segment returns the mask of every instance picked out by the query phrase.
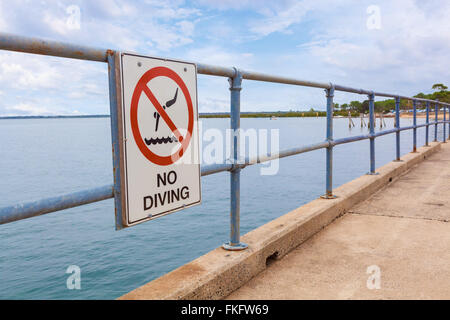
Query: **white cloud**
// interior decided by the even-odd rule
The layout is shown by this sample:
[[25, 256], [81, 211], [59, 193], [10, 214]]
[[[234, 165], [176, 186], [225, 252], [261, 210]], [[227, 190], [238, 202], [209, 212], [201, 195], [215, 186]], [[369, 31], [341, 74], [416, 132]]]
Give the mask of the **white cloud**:
[[51, 115], [53, 114], [48, 108], [35, 106], [27, 103], [19, 103], [19, 104], [9, 107], [6, 108], [6, 110], [12, 111], [14, 112], [9, 114], [11, 115]]
[[[450, 33], [441, 31], [450, 29], [450, 23], [447, 17], [450, 12], [450, 3], [443, 3], [438, 7], [422, 7], [419, 2], [408, 0], [390, 2], [384, 2], [380, 4], [382, 24], [382, 28], [378, 30], [370, 30], [365, 27], [365, 20], [368, 16], [363, 14], [363, 19], [350, 19], [346, 16], [335, 15], [323, 29], [316, 30], [318, 37], [308, 44], [302, 46], [300, 50], [306, 50], [311, 59], [316, 59], [333, 68], [336, 73], [342, 72], [352, 75], [351, 84], [377, 89], [373, 86], [380, 86], [382, 90], [390, 92], [405, 89], [398, 86], [410, 87], [409, 94], [415, 94], [414, 90], [424, 90], [440, 78], [448, 79], [450, 72], [442, 66], [447, 64], [450, 47]], [[365, 13], [364, 8], [360, 6], [361, 13]]]
[[[153, 49], [165, 51], [191, 43], [195, 24], [195, 18], [201, 16], [201, 10], [186, 5], [182, 2], [170, 1], [148, 1], [132, 2], [121, 0], [98, 0], [94, 1], [86, 0], [73, 1], [69, 0], [53, 3], [18, 0], [13, 2], [0, 0], [0, 27], [15, 33], [47, 37], [59, 40], [82, 43], [87, 45], [132, 51], [138, 50], [142, 52], [147, 50], [150, 45]], [[80, 8], [79, 26], [75, 28], [72, 19], [73, 12], [67, 9], [71, 7]]]
[[284, 9], [277, 11], [273, 13], [267, 12], [267, 16], [261, 20], [254, 22], [250, 28], [250, 31], [260, 36], [266, 36], [274, 32], [290, 32], [289, 28], [292, 24], [299, 23], [308, 12], [317, 6], [318, 1], [308, 0], [296, 2], [292, 5]]
[[3, 116], [43, 116], [66, 115], [78, 115], [83, 114], [78, 110], [65, 110], [61, 108], [55, 107], [46, 107], [27, 102], [23, 102], [4, 108], [8, 112], [0, 114]]
[[5, 87], [11, 87], [24, 90], [35, 90], [41, 88], [55, 88], [60, 82], [62, 75], [57, 72], [57, 68], [47, 63], [36, 57], [27, 56], [22, 54], [17, 55], [17, 54], [8, 53], [0, 55], [0, 82]]
[[57, 17], [53, 15], [49, 12], [45, 12], [43, 15], [43, 22], [45, 23], [55, 32], [62, 35], [66, 35], [68, 31], [70, 31], [67, 24], [67, 18], [63, 17]]
[[193, 22], [185, 20], [175, 23], [179, 28], [182, 34], [183, 34], [186, 36], [193, 36], [195, 25]]
[[209, 112], [213, 113], [220, 112], [230, 112], [230, 103], [228, 100], [224, 99], [220, 99], [212, 97], [206, 97], [199, 100], [199, 112]]
[[137, 8], [128, 2], [127, 1], [107, 0], [94, 0], [91, 5], [97, 10], [95, 11], [100, 12], [104, 15], [111, 17], [132, 16], [139, 12]]
[[106, 113], [108, 109], [108, 93], [106, 65], [95, 63], [69, 59], [62, 59], [19, 53], [0, 53], [0, 87], [3, 88], [5, 94], [0, 102], [0, 114], [4, 114], [6, 110], [20, 112], [24, 114], [36, 114], [39, 110], [43, 114], [71, 114], [73, 110], [81, 105], [87, 110], [93, 110], [86, 113]]
[[195, 2], [207, 7], [218, 10], [249, 10], [257, 12], [266, 15], [282, 8], [288, 7], [298, 0], [280, 0], [276, 1], [270, 0], [242, 0], [238, 1], [234, 0], [197, 0]]
[[161, 8], [157, 8], [154, 12], [155, 17], [159, 19], [183, 19], [194, 16], [198, 16], [201, 15], [200, 11], [198, 9], [194, 9], [171, 7], [166, 6]]
[[249, 68], [252, 64], [253, 53], [243, 52], [244, 53], [230, 51], [221, 47], [217, 46], [206, 46], [192, 49], [186, 52], [186, 57], [188, 60], [202, 62], [202, 63], [213, 64], [223, 66], [236, 66], [242, 68]]
[[45, 89], [61, 90], [72, 89], [78, 82], [85, 87], [98, 87], [97, 80], [99, 76], [105, 75], [104, 69], [106, 66], [101, 65], [78, 60], [53, 58], [27, 54], [10, 52], [6, 53], [0, 53], [0, 85], [26, 91]]
[[5, 31], [7, 30], [7, 22], [5, 17], [4, 16], [4, 10], [3, 12], [2, 7], [0, 3], [0, 30]]
[[192, 38], [176, 31], [173, 27], [166, 27], [159, 25], [155, 25], [150, 28], [147, 35], [148, 39], [147, 43], [151, 46], [156, 48], [162, 51], [167, 51], [173, 48], [182, 46], [193, 42]]

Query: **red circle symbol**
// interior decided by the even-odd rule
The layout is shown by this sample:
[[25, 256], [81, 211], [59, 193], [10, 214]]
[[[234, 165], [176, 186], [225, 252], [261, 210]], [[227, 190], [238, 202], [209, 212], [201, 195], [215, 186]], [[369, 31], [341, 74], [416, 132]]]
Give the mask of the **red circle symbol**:
[[[178, 74], [169, 68], [160, 66], [153, 68], [146, 72], [139, 80], [134, 90], [131, 102], [130, 114], [131, 126], [134, 139], [140, 151], [147, 159], [153, 163], [166, 166], [172, 164], [182, 157], [189, 145], [192, 136], [194, 121], [193, 106], [190, 94], [188, 88]], [[144, 92], [152, 104], [172, 131], [181, 144], [180, 148], [174, 153], [168, 156], [161, 156], [151, 151], [144, 142], [138, 124], [138, 113], [139, 99]], [[148, 82], [157, 77], [166, 77], [174, 81], [182, 91], [186, 101], [188, 112], [188, 126], [186, 136], [183, 137], [164, 109], [161, 106], [152, 92], [147, 86]]]

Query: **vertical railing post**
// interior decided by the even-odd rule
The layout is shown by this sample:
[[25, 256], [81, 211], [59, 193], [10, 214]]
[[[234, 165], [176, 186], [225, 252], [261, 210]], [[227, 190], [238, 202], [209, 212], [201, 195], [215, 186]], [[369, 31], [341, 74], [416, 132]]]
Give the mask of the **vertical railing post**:
[[400, 130], [399, 132], [400, 124], [400, 99], [401, 98], [397, 97], [395, 99], [395, 126], [397, 130], [396, 133], [396, 160], [394, 161], [401, 161], [400, 158]]
[[[449, 120], [448, 127], [448, 138], [450, 141], [450, 122]], [[448, 117], [450, 121], [450, 106], [448, 110], [449, 112], [449, 117]]]
[[333, 199], [337, 197], [332, 194], [333, 162], [333, 121], [334, 105], [333, 101], [334, 93], [335, 89], [333, 84], [330, 84], [330, 88], [325, 90], [327, 99], [327, 141], [330, 143], [326, 150], [326, 193], [321, 198], [328, 199]]
[[120, 74], [119, 66], [120, 52], [108, 51], [107, 61], [108, 65], [109, 92], [110, 106], [111, 135], [112, 139], [113, 166], [114, 186], [115, 216], [115, 226], [117, 231], [123, 228], [122, 215], [122, 206], [123, 196], [121, 192], [121, 180], [122, 174], [120, 164], [120, 158], [121, 150], [120, 152], [119, 132], [120, 128], [118, 114], [118, 108], [120, 108], [120, 101], [121, 101], [119, 84]]
[[426, 107], [426, 129], [425, 142], [425, 146], [429, 147], [429, 118], [430, 104], [427, 100]]
[[446, 143], [446, 122], [445, 124], [446, 118], [446, 107], [444, 104], [443, 109], [443, 143]]
[[437, 121], [438, 123], [438, 113], [439, 105], [437, 102], [435, 105], [435, 130], [434, 134], [435, 138], [434, 137], [434, 142], [437, 142], [437, 136], [438, 126]]
[[414, 125], [413, 132], [413, 151], [411, 152], [417, 152], [417, 126], [417, 105], [416, 100], [413, 100], [413, 127]]
[[370, 140], [370, 170], [369, 175], [375, 175], [379, 174], [375, 172], [375, 139], [374, 135], [375, 133], [375, 129], [374, 98], [374, 94], [372, 93], [368, 95], [369, 101], [369, 106], [370, 128], [370, 134], [369, 132]]
[[232, 138], [232, 148], [233, 166], [230, 172], [230, 198], [231, 202], [230, 207], [230, 242], [223, 244], [223, 248], [227, 250], [237, 251], [246, 249], [248, 246], [240, 241], [240, 166], [239, 168], [240, 155], [240, 95], [242, 80], [242, 73], [235, 67], [235, 75], [231, 78], [229, 78], [230, 88], [231, 111], [230, 114]]

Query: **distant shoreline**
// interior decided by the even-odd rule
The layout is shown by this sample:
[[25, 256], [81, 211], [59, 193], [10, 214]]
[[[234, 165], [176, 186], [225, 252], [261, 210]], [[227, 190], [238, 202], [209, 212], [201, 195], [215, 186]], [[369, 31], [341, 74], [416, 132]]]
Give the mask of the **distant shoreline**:
[[[327, 112], [323, 111], [307, 111], [303, 112], [297, 111], [290, 111], [288, 112], [241, 112], [241, 118], [252, 118], [291, 117], [325, 117]], [[0, 119], [50, 119], [91, 118], [109, 118], [111, 115], [56, 115], [54, 116], [0, 116]], [[225, 113], [199, 113], [199, 118], [229, 118], [231, 114], [223, 112]]]
[[[326, 111], [276, 111], [274, 112], [241, 112], [240, 115], [241, 118], [272, 118], [293, 117], [326, 117]], [[231, 113], [199, 113], [199, 118], [229, 118]]]
[[[308, 111], [304, 112], [298, 111], [290, 111], [288, 112], [241, 112], [241, 118], [277, 118], [290, 117], [288, 118], [297, 117], [326, 117], [326, 111]], [[0, 116], [0, 120], [9, 119], [66, 119], [89, 118], [109, 118], [111, 115], [57, 115], [53, 116]], [[231, 114], [227, 113], [199, 113], [199, 118], [229, 118]], [[406, 118], [411, 118], [413, 117], [411, 113], [401, 113], [399, 117]], [[341, 118], [347, 118], [347, 115], [335, 114], [334, 117]], [[425, 117], [425, 113], [418, 113], [416, 118], [421, 118]], [[387, 114], [383, 116], [386, 118], [394, 117], [394, 114]], [[359, 114], [352, 114], [352, 118], [360, 118]], [[443, 113], [439, 111], [439, 119], [443, 118]], [[434, 112], [430, 113], [430, 119], [434, 117]]]
[[109, 115], [57, 115], [53, 116], [0, 116], [0, 119], [56, 119], [75, 118], [108, 118], [111, 116]]

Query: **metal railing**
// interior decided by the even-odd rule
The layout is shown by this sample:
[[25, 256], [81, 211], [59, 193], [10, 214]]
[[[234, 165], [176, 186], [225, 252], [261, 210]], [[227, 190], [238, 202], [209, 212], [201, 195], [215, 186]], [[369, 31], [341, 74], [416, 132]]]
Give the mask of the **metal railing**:
[[[231, 104], [230, 108], [231, 128], [234, 132], [232, 162], [228, 163], [202, 166], [200, 175], [204, 176], [225, 171], [230, 171], [231, 201], [231, 228], [230, 241], [223, 247], [230, 250], [238, 250], [245, 249], [246, 245], [240, 242], [240, 171], [247, 166], [259, 163], [326, 148], [326, 180], [325, 193], [321, 198], [330, 199], [335, 198], [332, 191], [333, 166], [333, 148], [337, 145], [370, 139], [370, 170], [368, 174], [375, 175], [375, 139], [380, 136], [396, 133], [396, 160], [400, 162], [400, 132], [406, 130], [413, 130], [413, 153], [417, 148], [417, 128], [426, 127], [425, 146], [429, 146], [429, 127], [434, 125], [434, 141], [437, 141], [437, 132], [438, 124], [443, 124], [443, 143], [446, 139], [446, 126], [448, 122], [450, 139], [450, 121], [446, 119], [446, 109], [450, 107], [448, 103], [419, 98], [415, 98], [342, 86], [337, 84], [315, 82], [247, 71], [236, 68], [228, 68], [203, 64], [197, 64], [197, 70], [199, 74], [224, 77], [229, 78], [230, 84]], [[260, 155], [254, 158], [247, 157], [241, 162], [239, 152], [240, 104], [241, 85], [243, 80], [252, 80], [326, 89], [327, 103], [327, 120], [326, 140], [320, 143], [284, 150], [275, 154], [265, 155]], [[88, 47], [24, 37], [0, 33], [0, 49], [28, 53], [103, 62], [108, 64], [111, 123], [113, 151], [114, 184], [31, 202], [0, 208], [0, 224], [3, 224], [52, 212], [108, 199], [115, 198], [116, 206], [120, 208], [120, 185], [119, 152], [117, 132], [118, 121], [117, 117], [115, 81], [116, 74], [115, 61], [118, 57], [119, 51], [92, 48]], [[333, 140], [333, 99], [335, 91], [340, 91], [367, 95], [369, 100], [369, 113], [370, 129], [369, 134]], [[374, 108], [374, 96], [395, 98], [395, 128], [375, 133], [374, 126], [375, 117]], [[400, 127], [399, 120], [400, 99], [413, 100], [413, 126]], [[426, 123], [417, 125], [417, 103], [426, 103]], [[436, 115], [434, 121], [430, 123], [430, 106], [433, 102]], [[441, 122], [438, 118], [438, 111], [441, 105], [444, 109], [444, 117]], [[121, 223], [116, 217], [116, 225]]]

